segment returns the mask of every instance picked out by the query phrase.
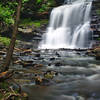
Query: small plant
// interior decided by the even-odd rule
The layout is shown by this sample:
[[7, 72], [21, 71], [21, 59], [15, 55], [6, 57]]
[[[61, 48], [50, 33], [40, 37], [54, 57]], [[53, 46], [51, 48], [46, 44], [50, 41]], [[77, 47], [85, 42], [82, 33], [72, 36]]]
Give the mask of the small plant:
[[0, 41], [3, 45], [8, 46], [10, 43], [10, 39], [5, 37], [1, 37], [0, 35]]
[[97, 14], [99, 14], [100, 16], [100, 10], [96, 10]]

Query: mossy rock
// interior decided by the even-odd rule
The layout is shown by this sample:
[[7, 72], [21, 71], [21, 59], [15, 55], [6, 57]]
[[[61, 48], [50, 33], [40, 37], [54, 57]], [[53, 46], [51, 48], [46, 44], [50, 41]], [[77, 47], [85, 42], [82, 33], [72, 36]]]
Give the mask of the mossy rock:
[[100, 14], [100, 9], [96, 10], [96, 12], [99, 16]]
[[29, 26], [33, 26], [37, 28], [41, 26], [43, 24], [48, 24], [48, 20], [47, 19], [39, 20], [33, 20], [29, 18], [27, 19], [23, 19], [20, 21], [20, 25], [18, 26], [25, 26], [23, 27]]
[[47, 79], [51, 79], [55, 76], [52, 74], [48, 73], [43, 76]]

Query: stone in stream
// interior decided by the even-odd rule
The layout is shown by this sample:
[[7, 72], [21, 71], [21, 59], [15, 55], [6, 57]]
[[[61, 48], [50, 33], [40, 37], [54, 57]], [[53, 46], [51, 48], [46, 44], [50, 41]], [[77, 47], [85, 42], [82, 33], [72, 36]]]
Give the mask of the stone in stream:
[[100, 60], [100, 55], [96, 55], [96, 60]]
[[22, 61], [18, 59], [19, 60], [14, 60], [13, 64], [20, 64], [21, 66], [22, 62]]
[[35, 79], [35, 84], [37, 85], [41, 85], [45, 86], [50, 85], [53, 83], [53, 78], [58, 75], [58, 73], [54, 71], [45, 71], [47, 72], [43, 73], [43, 75], [41, 75], [35, 74], [34, 81]]
[[40, 54], [38, 52], [36, 55], [35, 53], [35, 57], [40, 57]]
[[48, 85], [50, 84], [50, 81], [48, 79], [44, 78], [41, 77], [36, 74], [34, 80], [35, 80], [35, 84], [38, 85], [45, 85], [43, 86]]
[[32, 60], [29, 60], [25, 61], [24, 59], [24, 61], [20, 59], [17, 60], [12, 63], [15, 64], [22, 65], [24, 67], [31, 66], [32, 67], [34, 65]]
[[58, 52], [54, 53], [59, 57], [61, 57], [61, 56]]
[[29, 62], [25, 62], [21, 64], [24, 66], [22, 67], [33, 66], [33, 63]]
[[35, 64], [34, 66], [35, 68], [39, 67], [43, 67], [43, 64]]
[[97, 28], [97, 24], [91, 24], [91, 28], [93, 29]]
[[56, 59], [53, 57], [54, 58], [50, 58], [50, 61], [52, 61]]
[[26, 50], [22, 50], [24, 51], [20, 53], [20, 56], [23, 56], [28, 55], [32, 53], [32, 50], [30, 49], [24, 49]]
[[55, 73], [52, 71], [48, 71], [44, 73], [44, 78], [49, 79], [53, 79]]
[[88, 49], [87, 54], [95, 57], [97, 59], [95, 60], [100, 60], [100, 46], [97, 47], [92, 49], [93, 50], [89, 50]]
[[57, 62], [56, 61], [55, 66], [62, 66], [62, 63], [61, 62]]
[[97, 56], [96, 57], [95, 56], [96, 60], [100, 60], [100, 53], [95, 55]]
[[0, 55], [5, 55], [6, 53], [7, 52], [1, 51], [0, 50]]

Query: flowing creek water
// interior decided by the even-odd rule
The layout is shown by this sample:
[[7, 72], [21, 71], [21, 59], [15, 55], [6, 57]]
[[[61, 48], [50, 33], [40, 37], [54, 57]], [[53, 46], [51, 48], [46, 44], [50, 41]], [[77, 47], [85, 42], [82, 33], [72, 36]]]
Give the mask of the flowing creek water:
[[[69, 0], [65, 1], [69, 1], [69, 5], [64, 5], [53, 9], [51, 16], [50, 24], [45, 35], [44, 34], [43, 39], [39, 46], [40, 50], [34, 51], [32, 51], [32, 54], [27, 56], [20, 56], [20, 59], [24, 61], [29, 61], [34, 63], [32, 64], [41, 64], [44, 66], [37, 68], [32, 67], [22, 68], [17, 74], [20, 72], [19, 76], [19, 80], [21, 78], [25, 80], [27, 79], [31, 81], [30, 82], [26, 82], [20, 85], [22, 86], [22, 90], [29, 94], [29, 100], [100, 100], [100, 61], [98, 61], [93, 57], [88, 56], [86, 48], [89, 48], [91, 43], [91, 32], [89, 31], [90, 25], [90, 13], [92, 4], [92, 0], [71, 0], [71, 5]], [[48, 71], [52, 71], [57, 73], [57, 75], [56, 75], [51, 79], [47, 83], [39, 85], [35, 84], [35, 82], [33, 78], [35, 75], [34, 73], [38, 73], [39, 77], [43, 77], [43, 74]], [[71, 48], [69, 49], [58, 49], [60, 48]], [[25, 75], [21, 76], [20, 75], [24, 74]], [[83, 49], [78, 49], [81, 48]]]
[[[33, 81], [29, 83], [22, 84], [22, 89], [29, 94], [29, 100], [100, 100], [100, 61], [96, 61], [95, 58], [87, 56], [85, 50], [81, 51], [68, 50], [62, 49], [64, 50], [42, 50], [39, 52], [40, 56], [36, 58], [37, 57], [32, 56], [32, 54], [29, 58], [28, 55], [26, 58], [28, 57], [28, 61], [30, 57], [30, 59], [33, 59], [34, 62], [40, 64], [38, 63], [45, 65], [41, 68], [36, 69], [38, 70], [41, 77], [42, 77], [42, 74], [40, 73], [43, 73], [49, 70], [50, 71], [54, 71], [58, 73], [58, 75], [54, 76], [54, 78], [50, 80], [50, 82], [46, 84], [40, 85], [36, 85]], [[28, 72], [28, 78], [25, 75], [24, 79], [29, 79], [32, 80], [32, 78], [34, 75], [33, 73], [29, 74]], [[24, 70], [35, 70], [35, 68], [27, 68]], [[81, 99], [78, 99], [79, 98]]]

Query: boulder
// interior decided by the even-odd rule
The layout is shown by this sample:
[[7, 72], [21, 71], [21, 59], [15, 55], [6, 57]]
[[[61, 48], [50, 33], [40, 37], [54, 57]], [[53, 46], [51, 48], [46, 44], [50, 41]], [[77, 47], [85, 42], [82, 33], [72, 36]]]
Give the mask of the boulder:
[[96, 60], [100, 60], [100, 54], [99, 54], [97, 55], [96, 56]]
[[39, 77], [41, 76], [35, 75], [35, 79], [34, 77], [35, 83], [37, 85], [43, 85], [46, 86], [44, 85], [49, 85], [50, 81], [50, 80], [43, 78]]
[[56, 62], [55, 65], [55, 66], [59, 66], [57, 67], [64, 65], [60, 62]]
[[91, 56], [93, 56], [97, 59], [95, 60], [100, 60], [100, 46], [99, 46], [97, 47], [96, 47], [92, 49], [87, 51], [87, 54]]
[[38, 67], [43, 67], [43, 64], [36, 64], [33, 66], [37, 68]]

